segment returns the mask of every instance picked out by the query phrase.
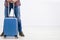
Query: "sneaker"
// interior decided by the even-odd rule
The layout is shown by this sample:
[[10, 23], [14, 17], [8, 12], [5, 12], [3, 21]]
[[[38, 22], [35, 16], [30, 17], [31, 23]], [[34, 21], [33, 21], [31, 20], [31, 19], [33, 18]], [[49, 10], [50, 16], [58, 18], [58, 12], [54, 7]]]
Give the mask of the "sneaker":
[[3, 31], [0, 36], [4, 36], [4, 35]]
[[19, 36], [25, 37], [24, 36], [23, 32], [19, 32]]

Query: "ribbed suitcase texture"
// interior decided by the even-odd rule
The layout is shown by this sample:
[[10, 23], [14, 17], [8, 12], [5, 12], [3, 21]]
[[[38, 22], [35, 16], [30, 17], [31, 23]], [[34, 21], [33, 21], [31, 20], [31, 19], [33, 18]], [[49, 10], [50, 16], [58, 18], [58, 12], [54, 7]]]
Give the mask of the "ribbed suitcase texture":
[[8, 17], [4, 19], [4, 35], [9, 36], [14, 36], [18, 34], [18, 25], [17, 18], [9, 17]]

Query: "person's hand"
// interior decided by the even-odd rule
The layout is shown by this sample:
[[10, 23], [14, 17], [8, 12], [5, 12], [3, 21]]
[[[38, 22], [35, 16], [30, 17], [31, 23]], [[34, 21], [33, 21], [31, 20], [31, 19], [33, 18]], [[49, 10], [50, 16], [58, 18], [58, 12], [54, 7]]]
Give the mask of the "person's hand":
[[12, 0], [14, 4], [16, 1], [17, 3], [17, 0]]

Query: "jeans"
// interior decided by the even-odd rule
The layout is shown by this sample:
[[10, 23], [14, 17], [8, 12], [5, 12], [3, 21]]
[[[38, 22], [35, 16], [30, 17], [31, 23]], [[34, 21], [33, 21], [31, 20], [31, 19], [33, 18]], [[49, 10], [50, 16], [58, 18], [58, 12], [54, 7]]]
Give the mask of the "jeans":
[[[18, 23], [18, 31], [21, 32], [22, 32], [21, 22], [20, 15], [20, 6], [14, 6], [14, 12], [16, 19], [17, 17]], [[8, 13], [8, 7], [5, 6], [5, 17], [8, 17], [9, 16]], [[12, 8], [13, 10], [13, 4], [11, 2], [9, 5], [9, 13], [9, 15]]]

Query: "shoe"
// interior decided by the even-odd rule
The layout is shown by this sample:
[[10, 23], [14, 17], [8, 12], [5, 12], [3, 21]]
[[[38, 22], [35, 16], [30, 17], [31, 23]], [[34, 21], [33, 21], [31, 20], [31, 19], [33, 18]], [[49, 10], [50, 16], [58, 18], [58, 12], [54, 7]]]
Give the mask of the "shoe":
[[24, 36], [23, 32], [19, 32], [19, 36], [24, 37]]
[[4, 35], [3, 31], [0, 36], [4, 36]]

